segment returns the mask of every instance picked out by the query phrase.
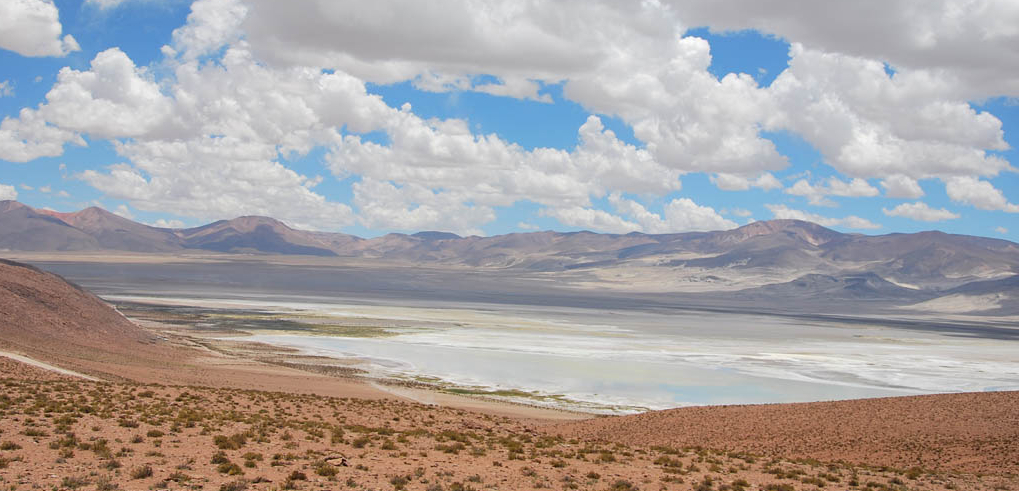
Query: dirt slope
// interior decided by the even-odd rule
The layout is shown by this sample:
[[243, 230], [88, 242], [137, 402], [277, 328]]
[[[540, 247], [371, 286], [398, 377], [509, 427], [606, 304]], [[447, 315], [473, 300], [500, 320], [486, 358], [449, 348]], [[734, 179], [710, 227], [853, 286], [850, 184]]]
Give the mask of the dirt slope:
[[1019, 473], [1019, 392], [987, 392], [813, 403], [683, 408], [624, 417], [604, 418], [549, 428], [550, 432], [570, 437], [594, 438], [629, 444], [663, 445], [683, 447], [692, 445], [787, 457], [850, 462], [901, 468], [915, 467], [962, 472]]

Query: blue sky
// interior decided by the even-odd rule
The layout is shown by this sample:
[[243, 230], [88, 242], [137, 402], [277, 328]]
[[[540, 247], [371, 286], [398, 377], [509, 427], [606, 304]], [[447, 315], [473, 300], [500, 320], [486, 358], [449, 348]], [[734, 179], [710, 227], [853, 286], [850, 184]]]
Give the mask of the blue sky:
[[[357, 3], [300, 1], [284, 12], [269, 1], [215, 0], [188, 1], [112, 0], [81, 2], [20, 0], [6, 16], [35, 14], [30, 32], [0, 32], [0, 196], [63, 212], [97, 205], [139, 221], [162, 226], [192, 226], [245, 214], [271, 215], [299, 227], [369, 235], [430, 229], [489, 235], [545, 229], [659, 233], [729, 228], [757, 220], [803, 217], [843, 231], [873, 234], [933, 230], [1016, 239], [1019, 229], [1019, 152], [1019, 69], [1006, 55], [983, 68], [951, 58], [953, 50], [1007, 51], [1015, 40], [997, 31], [936, 39], [937, 57], [901, 35], [914, 27], [907, 15], [887, 26], [868, 26], [862, 12], [859, 28], [888, 46], [807, 29], [821, 20], [795, 9], [745, 21], [674, 6], [642, 6], [662, 11], [604, 12], [594, 4], [552, 4], [514, 13], [502, 25], [468, 5], [447, 17], [405, 11], [417, 8], [398, 1], [379, 3], [385, 23], [358, 9]], [[550, 27], [547, 18], [567, 13], [580, 25]], [[932, 2], [931, 18], [944, 20], [947, 2]]]

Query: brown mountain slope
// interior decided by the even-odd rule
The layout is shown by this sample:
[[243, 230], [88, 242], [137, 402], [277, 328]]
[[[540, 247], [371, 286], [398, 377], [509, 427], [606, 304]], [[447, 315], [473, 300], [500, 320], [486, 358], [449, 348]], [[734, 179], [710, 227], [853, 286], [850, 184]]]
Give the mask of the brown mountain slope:
[[33, 352], [44, 351], [117, 350], [122, 347], [151, 342], [152, 336], [129, 321], [92, 294], [67, 282], [60, 277], [29, 266], [0, 259], [0, 347]]
[[161, 332], [156, 334], [133, 323], [97, 297], [53, 274], [41, 271], [31, 266], [0, 259], [0, 352], [9, 352], [59, 367], [107, 380], [318, 393], [323, 395], [377, 398], [385, 394], [363, 384], [217, 353], [185, 338], [172, 338]]
[[45, 251], [86, 251], [95, 250], [100, 247], [95, 238], [55, 217], [49, 216], [15, 201], [0, 201], [0, 250]]
[[986, 392], [812, 403], [681, 408], [622, 417], [604, 418], [549, 428], [549, 432], [570, 437], [593, 438], [622, 443], [679, 447], [699, 446], [768, 455], [829, 461], [841, 460], [878, 466], [882, 465], [904, 469], [914, 467], [937, 470], [988, 473], [1019, 473], [1019, 392]]
[[45, 210], [36, 210], [40, 213], [54, 217], [97, 239], [100, 249], [123, 250], [139, 252], [168, 252], [182, 249], [181, 240], [172, 230], [148, 226], [114, 214], [97, 207], [90, 207], [80, 211], [71, 213], [62, 213]]

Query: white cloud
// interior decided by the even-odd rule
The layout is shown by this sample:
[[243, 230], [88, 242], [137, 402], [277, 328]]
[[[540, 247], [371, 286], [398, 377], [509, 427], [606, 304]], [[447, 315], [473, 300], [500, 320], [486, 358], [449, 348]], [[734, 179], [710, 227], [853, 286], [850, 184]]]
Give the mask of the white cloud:
[[127, 55], [117, 48], [112, 48], [96, 54], [89, 71], [79, 71], [66, 67], [59, 72], [57, 82], [46, 96], [47, 102], [39, 107], [39, 113], [49, 121], [64, 129], [87, 133], [102, 138], [138, 137], [165, 126], [172, 110], [172, 101], [162, 94], [157, 83], [148, 76], [144, 68], [137, 68]]
[[6, 80], [2, 80], [4, 81], [0, 81], [0, 97], [11, 97], [15, 94], [13, 86], [10, 81]]
[[689, 198], [674, 199], [665, 205], [662, 216], [649, 211], [642, 205], [636, 201], [623, 198], [618, 194], [614, 194], [609, 197], [610, 202], [618, 212], [633, 219], [642, 226], [640, 230], [649, 233], [668, 233], [692, 231], [704, 231], [723, 230], [735, 228], [738, 224], [724, 218], [711, 207], [698, 205]]
[[508, 206], [522, 199], [554, 207], [585, 206], [589, 204], [591, 196], [604, 196], [613, 190], [641, 194], [663, 194], [680, 189], [679, 173], [657, 163], [647, 151], [622, 142], [609, 130], [605, 129], [599, 118], [592, 116], [579, 129], [580, 144], [571, 151], [543, 148], [527, 151], [494, 135], [473, 135], [464, 120], [424, 120], [409, 112], [409, 108], [390, 116], [384, 124], [391, 139], [390, 146], [363, 141], [358, 136], [348, 136], [337, 142], [327, 159], [336, 176], [358, 175], [380, 181], [390, 180], [402, 184], [415, 184], [461, 196], [465, 201], [485, 206]]
[[641, 230], [641, 225], [625, 219], [603, 210], [576, 206], [558, 208], [547, 208], [540, 211], [541, 215], [554, 218], [562, 224], [587, 230], [609, 233], [623, 234]]
[[737, 227], [736, 223], [724, 218], [710, 207], [699, 205], [687, 198], [674, 199], [665, 205], [662, 214], [650, 212], [645, 206], [633, 200], [624, 198], [619, 193], [614, 193], [608, 198], [618, 215], [599, 209], [580, 207], [548, 208], [542, 211], [543, 215], [553, 217], [566, 225], [613, 233], [626, 233], [636, 231], [656, 234], [692, 231], [703, 231], [724, 230]]
[[0, 48], [10, 50], [25, 56], [62, 56], [81, 49], [71, 34], [62, 36], [62, 28], [57, 7], [49, 0], [4, 0], [0, 5]]
[[134, 215], [130, 210], [128, 206], [123, 204], [119, 204], [113, 211], [113, 213], [124, 218], [132, 220], [136, 217]]
[[825, 184], [813, 185], [805, 179], [800, 179], [784, 191], [788, 194], [806, 197], [810, 204], [820, 206], [837, 206], [834, 202], [828, 199], [827, 196], [853, 197], [873, 197], [879, 194], [878, 190], [863, 179], [855, 178], [847, 182], [833, 176], [828, 178]]
[[175, 219], [168, 220], [164, 219], [158, 219], [153, 222], [149, 223], [149, 225], [159, 228], [165, 228], [176, 229], [185, 228], [185, 224], [183, 221]]
[[115, 8], [129, 0], [86, 0], [85, 3], [87, 5], [93, 6], [103, 10]]
[[522, 99], [528, 99], [545, 103], [552, 103], [553, 101], [550, 95], [537, 93], [540, 87], [538, 83], [532, 80], [520, 79], [509, 79], [494, 83], [482, 84], [473, 86], [472, 90], [493, 95], [512, 97]]
[[[253, 50], [272, 64], [321, 66], [343, 70], [367, 81], [383, 84], [411, 80], [423, 90], [475, 90], [514, 97], [549, 100], [537, 93], [537, 82], [564, 83], [564, 95], [592, 111], [619, 116], [632, 125], [636, 135], [661, 164], [677, 170], [756, 174], [788, 165], [769, 140], [759, 137], [759, 123], [771, 109], [766, 94], [751, 77], [731, 77], [720, 81], [707, 71], [711, 58], [705, 40], [679, 37], [682, 27], [670, 9], [651, 1], [629, 6], [612, 2], [568, 2], [520, 4], [484, 0], [466, 3], [452, 0], [429, 5], [403, 0], [376, 2], [370, 10], [353, 1], [301, 0], [284, 4], [266, 0], [254, 0], [241, 25]], [[501, 84], [473, 84], [470, 77], [487, 74], [501, 80]]]
[[64, 144], [68, 142], [84, 146], [86, 141], [73, 132], [47, 123], [45, 119], [37, 111], [27, 108], [20, 110], [18, 118], [5, 117], [0, 124], [0, 159], [15, 162], [26, 162], [41, 157], [62, 155]]
[[748, 190], [752, 187], [768, 190], [780, 189], [784, 186], [773, 174], [765, 172], [756, 178], [752, 179], [739, 175], [723, 173], [714, 174], [708, 179], [720, 189], [728, 191], [743, 191]]
[[31, 186], [23, 183], [18, 186], [23, 190], [30, 191], [34, 190], [34, 187]]
[[738, 217], [744, 218], [752, 216], [752, 212], [748, 210], [740, 208], [733, 208], [721, 211], [724, 214], [731, 214]]
[[[629, 5], [598, 1], [521, 4], [484, 0], [427, 5], [409, 0], [380, 1], [368, 8], [352, 0], [249, 0], [198, 0], [151, 73], [115, 48], [99, 53], [87, 70], [64, 69], [42, 105], [0, 123], [0, 158], [19, 162], [62, 153], [64, 143], [84, 144], [83, 136], [111, 139], [125, 163], [80, 174], [88, 183], [139, 210], [175, 209], [182, 217], [215, 218], [239, 214], [269, 214], [305, 227], [333, 229], [356, 222], [389, 228], [438, 228], [472, 234], [493, 219], [495, 208], [529, 200], [579, 226], [617, 230], [722, 228], [731, 224], [709, 208], [681, 200], [670, 201], [659, 216], [620, 195], [660, 197], [680, 189], [683, 173], [703, 171], [720, 190], [779, 189], [783, 186], [771, 173], [789, 164], [760, 130], [787, 130], [804, 136], [842, 176], [820, 183], [801, 180], [787, 190], [817, 204], [830, 204], [829, 196], [876, 196], [880, 192], [865, 179], [879, 179], [888, 196], [916, 198], [923, 194], [916, 179], [991, 176], [1013, 169], [1004, 159], [987, 152], [1006, 148], [1000, 120], [967, 104], [956, 74], [922, 67], [887, 76], [879, 59], [850, 50], [843, 54], [794, 44], [791, 67], [768, 88], [761, 88], [750, 75], [730, 75], [719, 80], [707, 70], [712, 58], [706, 40], [681, 36], [685, 11], [695, 19], [698, 11], [651, 2]], [[619, 116], [644, 145], [627, 145], [592, 115], [578, 130], [579, 143], [574, 149], [524, 148], [497, 135], [473, 133], [469, 120], [423, 120], [409, 107], [394, 109], [366, 91], [365, 84], [410, 81], [417, 88], [439, 91], [464, 90], [548, 102], [542, 84], [562, 84], [563, 95], [591, 112]], [[315, 192], [318, 180], [293, 171], [280, 162], [323, 146], [327, 148], [326, 164], [336, 177], [360, 176], [352, 209]], [[616, 195], [617, 214], [592, 209], [592, 200]], [[384, 131], [390, 143], [373, 144], [357, 134]], [[877, 225], [848, 217], [840, 220], [869, 228]], [[958, 191], [968, 203], [984, 202]], [[117, 0], [94, 0], [99, 7]]]
[[39, 191], [43, 193], [47, 193], [47, 194], [52, 192], [52, 190], [51, 186], [47, 185], [46, 185], [39, 187]]
[[764, 206], [771, 211], [776, 219], [791, 219], [807, 221], [819, 224], [828, 227], [843, 227], [851, 229], [876, 229], [881, 228], [881, 226], [861, 217], [853, 215], [840, 218], [831, 218], [799, 210], [789, 208], [785, 205], [767, 204]]
[[70, 196], [70, 194], [64, 190], [60, 190], [56, 193], [58, 197], [65, 198], [71, 197]]
[[1013, 213], [1019, 213], [1019, 206], [1009, 202], [1001, 191], [993, 186], [990, 182], [967, 176], [949, 178], [945, 181], [947, 194], [952, 201], [968, 204], [983, 210], [998, 210]]
[[885, 189], [885, 196], [892, 198], [916, 199], [922, 197], [925, 193], [916, 180], [903, 175], [892, 175], [880, 181], [880, 185]]
[[408, 184], [398, 187], [388, 182], [383, 182], [369, 179], [353, 184], [354, 202], [359, 212], [359, 221], [368, 228], [411, 230], [439, 230], [452, 232], [462, 235], [484, 235], [477, 226], [496, 219], [494, 211], [489, 206], [467, 205], [463, 197], [454, 192], [436, 192], [417, 184]]
[[154, 141], [119, 144], [116, 151], [131, 161], [133, 165], [121, 164], [110, 166], [106, 172], [88, 170], [77, 176], [112, 198], [128, 200], [134, 208], [149, 211], [173, 210], [177, 214], [209, 220], [246, 215], [269, 215], [301, 228], [335, 230], [353, 223], [353, 213], [348, 205], [330, 202], [323, 196], [308, 189], [313, 180], [301, 175], [272, 160], [274, 149], [263, 145], [246, 143], [233, 138], [223, 137], [179, 142]]
[[534, 224], [522, 221], [517, 223], [517, 228], [523, 230], [531, 231], [535, 231], [540, 229], [540, 227]]
[[956, 175], [993, 175], [1012, 168], [1006, 160], [986, 151], [1007, 149], [1000, 120], [988, 113], [976, 111], [941, 78], [927, 73], [900, 73], [891, 78], [879, 61], [817, 51], [793, 44], [789, 68], [777, 77], [768, 90], [778, 108], [765, 122], [767, 129], [789, 130], [802, 136], [823, 154], [827, 163], [848, 176], [866, 178], [900, 175], [915, 179]]
[[906, 0], [865, 0], [849, 2], [803, 2], [796, 0], [768, 0], [749, 2], [738, 0], [672, 0], [671, 5], [690, 25], [708, 25], [719, 31], [753, 28], [827, 51], [887, 61], [901, 71], [922, 69], [954, 79], [963, 99], [979, 99], [990, 96], [1019, 94], [1019, 55], [1014, 48], [1019, 42], [1019, 4], [1010, 0], [971, 1], [967, 0], [929, 0], [921, 2]]
[[[248, 7], [240, 0], [197, 0], [191, 6], [191, 11], [184, 26], [175, 30], [172, 35], [174, 49], [187, 59], [191, 59], [214, 52], [240, 38], [242, 34], [240, 26], [248, 12]], [[309, 21], [314, 15], [308, 15]]]
[[960, 218], [960, 215], [943, 208], [938, 209], [934, 209], [922, 202], [916, 202], [914, 203], [903, 203], [891, 209], [882, 208], [883, 213], [888, 216], [896, 216], [908, 218], [919, 221], [935, 222]]
[[14, 186], [10, 185], [0, 184], [0, 200], [16, 200], [18, 196], [18, 193]]
[[1008, 233], [1008, 229], [1002, 226], [997, 226], [994, 230], [998, 233], [1003, 235]]
[[[759, 132], [760, 128], [790, 130], [803, 135], [839, 170], [855, 178], [882, 178], [897, 174], [917, 178], [975, 174], [992, 175], [1009, 168], [1006, 161], [985, 151], [1006, 148], [999, 119], [971, 108], [956, 76], [940, 68], [905, 70], [891, 78], [870, 51], [848, 50], [842, 54], [809, 48], [811, 43], [794, 45], [792, 65], [769, 89], [759, 88], [751, 76], [730, 75], [719, 81], [706, 70], [712, 60], [705, 40], [679, 37], [684, 25], [702, 25], [701, 16], [725, 24], [740, 21], [720, 13], [709, 15], [703, 7], [646, 2], [628, 10], [609, 2], [572, 2], [526, 5], [489, 1], [465, 3], [450, 1], [441, 7], [397, 0], [373, 4], [373, 9], [359, 9], [353, 2], [314, 0], [283, 3], [255, 0], [241, 24], [254, 51], [274, 64], [327, 66], [344, 70], [370, 82], [385, 83], [410, 80], [430, 90], [477, 90], [470, 78], [481, 73], [520, 84], [521, 90], [500, 89], [516, 97], [534, 97], [536, 87], [524, 81], [563, 82], [564, 95], [595, 112], [621, 116], [660, 164], [685, 172], [710, 172], [748, 176], [784, 168], [788, 163]], [[787, 2], [772, 1], [792, 27], [769, 20], [761, 27], [800, 34], [823, 14], [814, 7], [798, 11]], [[981, 25], [986, 16], [961, 8], [953, 10], [963, 24]], [[972, 49], [966, 49], [967, 63], [1000, 70], [994, 58], [972, 60]], [[747, 184], [720, 178], [720, 185], [738, 189]], [[894, 27], [908, 18], [898, 2]], [[869, 8], [839, 8], [859, 17]], [[307, 8], [316, 12], [312, 19], [302, 14]], [[928, 18], [936, 26], [946, 19]], [[884, 34], [898, 32], [882, 25]], [[804, 36], [821, 42], [825, 36]]]

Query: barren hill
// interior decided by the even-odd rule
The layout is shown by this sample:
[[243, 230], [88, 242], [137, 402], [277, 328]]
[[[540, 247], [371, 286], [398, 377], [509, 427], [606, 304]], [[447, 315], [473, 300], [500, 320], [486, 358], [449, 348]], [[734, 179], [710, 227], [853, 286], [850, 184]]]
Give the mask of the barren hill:
[[810, 403], [680, 408], [631, 416], [604, 418], [550, 428], [550, 432], [570, 437], [592, 438], [621, 443], [680, 447], [695, 446], [826, 461], [838, 460], [904, 469], [913, 467], [960, 472], [1019, 473], [1019, 392], [987, 392]]
[[93, 355], [98, 352], [114, 352], [130, 350], [152, 341], [153, 336], [132, 323], [95, 296], [55, 275], [41, 271], [33, 267], [0, 259], [0, 348], [49, 355]]

